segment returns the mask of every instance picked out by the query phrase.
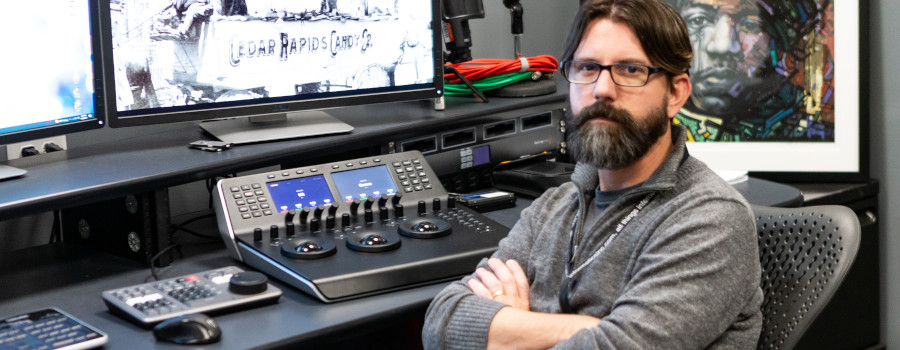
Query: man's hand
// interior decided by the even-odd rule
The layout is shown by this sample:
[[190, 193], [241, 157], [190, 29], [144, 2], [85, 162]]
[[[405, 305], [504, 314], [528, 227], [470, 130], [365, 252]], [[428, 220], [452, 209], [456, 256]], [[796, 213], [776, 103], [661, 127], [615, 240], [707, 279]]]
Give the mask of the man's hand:
[[529, 292], [530, 286], [524, 271], [518, 263], [514, 260], [507, 260], [505, 263], [498, 259], [494, 258], [490, 258], [487, 263], [491, 270], [479, 267], [476, 271], [476, 278], [473, 278], [468, 281], [468, 286], [476, 295], [498, 301], [520, 310], [526, 311], [530, 310]]

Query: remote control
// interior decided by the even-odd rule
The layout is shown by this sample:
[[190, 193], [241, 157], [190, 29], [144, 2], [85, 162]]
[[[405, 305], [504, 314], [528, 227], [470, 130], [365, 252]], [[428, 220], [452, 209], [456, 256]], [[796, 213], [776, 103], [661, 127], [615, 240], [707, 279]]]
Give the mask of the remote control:
[[267, 277], [260, 272], [246, 271], [234, 266], [230, 266], [193, 274], [115, 289], [102, 292], [102, 297], [110, 311], [147, 328], [167, 319], [189, 313], [202, 313], [213, 314], [247, 308], [263, 304], [276, 302], [282, 293], [280, 289], [268, 283]]

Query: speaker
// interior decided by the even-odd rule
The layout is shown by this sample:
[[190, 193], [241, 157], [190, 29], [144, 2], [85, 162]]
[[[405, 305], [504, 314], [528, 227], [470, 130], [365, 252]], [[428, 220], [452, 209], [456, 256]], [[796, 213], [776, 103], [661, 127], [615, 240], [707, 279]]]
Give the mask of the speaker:
[[[152, 258], [170, 244], [168, 196], [165, 190], [156, 191], [129, 195], [109, 200], [61, 210], [63, 241], [69, 244], [87, 245], [106, 252], [134, 260], [150, 267]], [[172, 262], [172, 253], [159, 256], [155, 266], [166, 266]]]

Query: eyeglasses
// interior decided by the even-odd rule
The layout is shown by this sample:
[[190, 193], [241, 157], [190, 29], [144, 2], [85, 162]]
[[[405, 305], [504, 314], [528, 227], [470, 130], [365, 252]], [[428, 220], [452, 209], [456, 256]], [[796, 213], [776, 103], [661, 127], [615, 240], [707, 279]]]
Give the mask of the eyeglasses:
[[609, 65], [604, 65], [594, 62], [573, 60], [564, 62], [560, 70], [562, 74], [570, 83], [579, 84], [592, 84], [596, 82], [603, 70], [609, 69], [613, 81], [616, 85], [630, 87], [640, 87], [646, 85], [651, 74], [665, 71], [664, 69], [636, 63], [621, 63]]

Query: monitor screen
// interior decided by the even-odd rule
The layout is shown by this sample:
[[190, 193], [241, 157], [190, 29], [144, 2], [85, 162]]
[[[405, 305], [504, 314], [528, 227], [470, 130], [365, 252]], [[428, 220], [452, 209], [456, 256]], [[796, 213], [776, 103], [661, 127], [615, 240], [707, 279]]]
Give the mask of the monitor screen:
[[[105, 32], [109, 33], [104, 51], [106, 89], [110, 92], [108, 108], [110, 126], [114, 127], [215, 119], [229, 125], [222, 130], [201, 124], [204, 129], [223, 140], [237, 143], [263, 141], [267, 138], [281, 138], [273, 129], [314, 123], [313, 119], [342, 123], [318, 114], [294, 114], [290, 112], [384, 102], [436, 98], [443, 92], [440, 4], [437, 0], [313, 0], [291, 1], [252, 0], [112, 0], [101, 6]], [[252, 127], [265, 127], [267, 136], [238, 135], [228, 141], [229, 132]], [[260, 116], [248, 122], [244, 116]], [[296, 137], [297, 133], [287, 133], [284, 137]]]
[[5, 12], [9, 14], [0, 24], [4, 45], [7, 49], [3, 56], [3, 63], [0, 68], [4, 83], [0, 85], [0, 94], [3, 100], [4, 111], [0, 119], [0, 145], [37, 139], [103, 127], [102, 110], [95, 110], [96, 103], [95, 68], [99, 68], [99, 63], [94, 60], [95, 44], [92, 40], [92, 26], [90, 9], [94, 2], [86, 0], [49, 0], [41, 2], [39, 10], [31, 2], [9, 2], [4, 5]]
[[351, 202], [355, 199], [365, 200], [370, 197], [377, 198], [384, 194], [385, 195], [393, 196], [398, 190], [386, 165], [377, 166], [335, 173], [331, 175], [337, 189], [341, 197], [344, 202]]
[[300, 210], [307, 207], [314, 208], [318, 205], [329, 205], [334, 201], [329, 187], [323, 175], [317, 175], [300, 178], [267, 183], [271, 198], [277, 212], [286, 212], [292, 209], [296, 210]]

